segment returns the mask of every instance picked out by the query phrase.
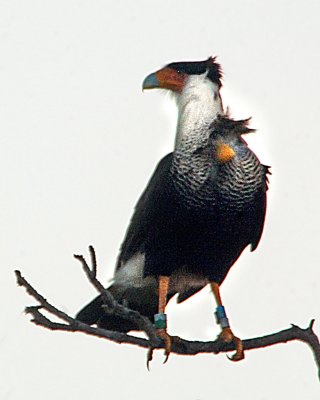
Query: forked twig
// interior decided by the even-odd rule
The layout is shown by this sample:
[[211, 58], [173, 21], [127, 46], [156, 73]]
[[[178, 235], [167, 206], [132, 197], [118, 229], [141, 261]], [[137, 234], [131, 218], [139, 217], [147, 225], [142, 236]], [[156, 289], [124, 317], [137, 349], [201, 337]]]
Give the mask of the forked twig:
[[[37, 325], [53, 330], [59, 330], [71, 332], [82, 332], [86, 334], [113, 341], [113, 342], [130, 344], [145, 348], [159, 349], [164, 348], [164, 342], [156, 336], [156, 331], [149, 319], [143, 316], [138, 312], [130, 309], [118, 303], [108, 291], [106, 291], [101, 283], [97, 278], [97, 262], [94, 248], [89, 246], [91, 269], [83, 255], [75, 255], [74, 257], [81, 262], [82, 267], [88, 279], [102, 296], [105, 304], [105, 313], [114, 313], [129, 321], [133, 322], [138, 326], [140, 330], [146, 333], [148, 339], [139, 338], [125, 333], [112, 331], [88, 325], [79, 321], [60, 310], [47, 301], [22, 275], [20, 271], [15, 271], [18, 285], [24, 287], [29, 295], [35, 299], [39, 305], [26, 307], [25, 312], [33, 316], [31, 321]], [[318, 370], [318, 375], [320, 380], [320, 345], [319, 340], [313, 330], [315, 320], [312, 320], [307, 328], [303, 329], [293, 324], [290, 328], [274, 333], [250, 339], [243, 340], [243, 345], [245, 350], [249, 350], [258, 349], [278, 344], [297, 340], [307, 344], [312, 351]], [[201, 353], [217, 353], [233, 351], [235, 346], [232, 343], [228, 344], [223, 343], [219, 340], [206, 342], [200, 341], [192, 341], [181, 339], [173, 342], [171, 352], [182, 355], [195, 355]], [[65, 323], [53, 321], [43, 314], [43, 310], [53, 315]]]

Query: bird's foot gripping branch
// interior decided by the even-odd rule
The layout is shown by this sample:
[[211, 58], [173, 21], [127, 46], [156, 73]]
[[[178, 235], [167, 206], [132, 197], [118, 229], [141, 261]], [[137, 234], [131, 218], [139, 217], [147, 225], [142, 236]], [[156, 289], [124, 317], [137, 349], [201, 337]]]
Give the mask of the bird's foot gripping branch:
[[[121, 304], [117, 303], [110, 293], [106, 291], [97, 278], [97, 266], [94, 248], [90, 245], [89, 250], [91, 262], [91, 268], [82, 255], [75, 255], [75, 258], [80, 261], [88, 279], [102, 296], [104, 304], [104, 309], [107, 314], [115, 314], [136, 326], [147, 335], [147, 339], [136, 337], [126, 333], [108, 330], [98, 327], [91, 326], [75, 319], [54, 306], [27, 281], [17, 269], [15, 272], [18, 285], [24, 287], [29, 295], [35, 299], [38, 304], [33, 306], [27, 306], [24, 311], [32, 316], [31, 321], [35, 324], [51, 330], [56, 330], [72, 332], [79, 332], [105, 339], [118, 343], [123, 343], [135, 345], [147, 349], [165, 349], [165, 343], [157, 334], [156, 329], [149, 319]], [[307, 344], [312, 351], [318, 370], [318, 374], [320, 379], [320, 345], [319, 340], [313, 330], [315, 320], [312, 320], [307, 328], [304, 329], [292, 324], [290, 328], [285, 329], [278, 332], [269, 334], [259, 337], [248, 339], [242, 341], [243, 349], [248, 350], [259, 349], [278, 344], [297, 340]], [[180, 355], [195, 355], [201, 353], [207, 353], [216, 354], [234, 351], [236, 347], [234, 342], [226, 343], [222, 342], [220, 338], [214, 341], [205, 342], [199, 341], [191, 341], [180, 338], [177, 340], [173, 340], [171, 346], [171, 352]], [[55, 322], [45, 315], [44, 311], [58, 318], [60, 322]]]

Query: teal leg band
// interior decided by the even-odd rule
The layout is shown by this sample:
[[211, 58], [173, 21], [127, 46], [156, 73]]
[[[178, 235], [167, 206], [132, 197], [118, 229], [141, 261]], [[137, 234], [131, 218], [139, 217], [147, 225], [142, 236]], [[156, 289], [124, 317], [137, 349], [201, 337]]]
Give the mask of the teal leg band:
[[167, 327], [167, 315], [163, 313], [159, 313], [154, 315], [154, 327], [157, 329], [166, 329]]
[[216, 312], [215, 313], [217, 324], [220, 324], [221, 328], [228, 328], [230, 327], [229, 323], [225, 310], [224, 306], [221, 305], [216, 308]]

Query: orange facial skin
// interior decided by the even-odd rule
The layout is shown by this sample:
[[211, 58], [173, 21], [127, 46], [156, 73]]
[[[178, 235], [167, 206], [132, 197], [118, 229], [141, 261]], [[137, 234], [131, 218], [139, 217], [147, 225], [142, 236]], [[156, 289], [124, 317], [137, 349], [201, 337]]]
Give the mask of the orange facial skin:
[[161, 89], [165, 89], [173, 91], [179, 93], [181, 92], [184, 86], [188, 76], [187, 74], [178, 72], [172, 68], [166, 67], [158, 71], [147, 76], [143, 82], [143, 90], [156, 88]]
[[156, 76], [159, 82], [159, 87], [162, 88], [174, 91], [175, 92], [181, 92], [183, 88], [187, 78], [187, 75], [183, 73], [180, 73], [173, 69], [169, 68], [164, 68], [156, 72]]

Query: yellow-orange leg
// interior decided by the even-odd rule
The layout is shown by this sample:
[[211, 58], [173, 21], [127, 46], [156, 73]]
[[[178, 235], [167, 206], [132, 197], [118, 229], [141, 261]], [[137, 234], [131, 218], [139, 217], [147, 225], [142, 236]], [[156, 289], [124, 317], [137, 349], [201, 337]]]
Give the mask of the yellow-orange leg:
[[[244, 359], [243, 343], [242, 343], [241, 339], [240, 339], [234, 335], [230, 327], [228, 323], [220, 325], [227, 325], [229, 326], [222, 326], [222, 330], [219, 336], [220, 339], [224, 342], [228, 343], [232, 342], [235, 344], [236, 352], [230, 359], [233, 361], [239, 361], [243, 359]], [[216, 282], [211, 282], [210, 285], [216, 301], [218, 307], [223, 307], [223, 306], [220, 293], [219, 286]], [[225, 319], [226, 323], [228, 321], [225, 315]]]
[[[168, 276], [159, 276], [159, 285], [158, 292], [159, 296], [158, 305], [158, 315], [165, 317], [165, 310], [167, 302], [167, 295], [169, 287], [169, 283], [170, 279]], [[157, 331], [157, 335], [164, 340], [165, 344], [165, 355], [166, 357], [164, 363], [166, 363], [169, 357], [171, 350], [171, 338], [169, 334], [168, 336], [166, 325], [166, 320], [164, 320], [164, 327], [158, 328], [156, 327]], [[151, 348], [148, 353], [147, 360], [147, 366], [149, 370], [149, 364], [152, 359], [153, 353], [153, 349]]]
[[167, 303], [167, 295], [169, 287], [169, 283], [170, 279], [168, 276], [160, 276], [159, 279], [159, 290], [158, 311], [159, 313], [163, 313], [164, 315], [166, 305]]
[[[166, 276], [160, 276], [159, 279], [159, 297], [158, 310], [159, 314], [165, 314], [165, 310], [167, 302], [167, 295], [169, 287], [169, 284], [170, 278]], [[165, 344], [165, 355], [166, 357], [164, 363], [167, 362], [169, 356], [171, 351], [171, 338], [168, 334], [167, 332], [167, 328], [162, 328], [164, 329], [157, 329], [157, 335], [164, 340]]]

